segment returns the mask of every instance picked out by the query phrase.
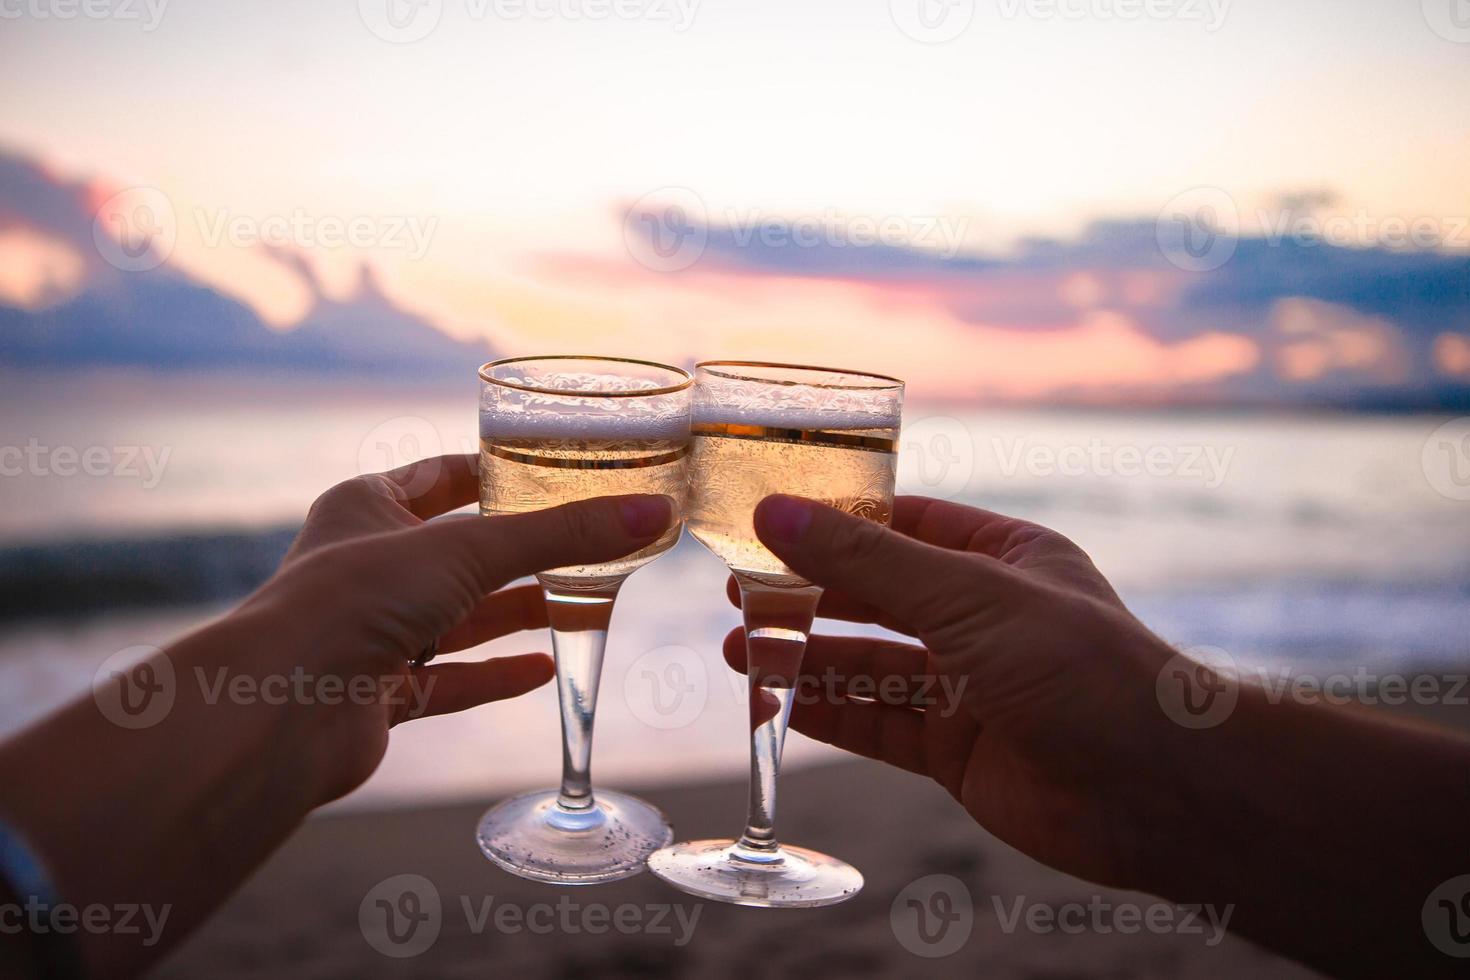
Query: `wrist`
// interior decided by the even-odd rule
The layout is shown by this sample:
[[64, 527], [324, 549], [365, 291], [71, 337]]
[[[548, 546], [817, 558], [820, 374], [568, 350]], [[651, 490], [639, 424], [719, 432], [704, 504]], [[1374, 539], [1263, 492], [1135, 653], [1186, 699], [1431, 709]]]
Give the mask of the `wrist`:
[[1123, 717], [1130, 720], [1121, 726], [1120, 769], [1109, 809], [1119, 870], [1113, 885], [1174, 898], [1183, 894], [1180, 867], [1200, 870], [1203, 850], [1217, 852], [1231, 828], [1210, 826], [1220, 812], [1241, 813], [1242, 801], [1227, 788], [1234, 781], [1230, 742], [1232, 717], [1243, 693], [1231, 675], [1196, 672], [1195, 663], [1135, 621], [1135, 628], [1121, 632], [1128, 644], [1116, 659], [1123, 664]]
[[310, 638], [301, 636], [301, 624], [312, 619], [280, 603], [251, 601], [168, 650], [181, 685], [209, 711], [233, 713], [230, 721], [244, 737], [237, 743], [254, 756], [253, 764], [269, 771], [272, 792], [279, 804], [304, 814], [341, 794], [339, 773], [354, 746], [362, 746], [362, 711], [334, 710], [348, 695], [349, 679], [323, 669]]

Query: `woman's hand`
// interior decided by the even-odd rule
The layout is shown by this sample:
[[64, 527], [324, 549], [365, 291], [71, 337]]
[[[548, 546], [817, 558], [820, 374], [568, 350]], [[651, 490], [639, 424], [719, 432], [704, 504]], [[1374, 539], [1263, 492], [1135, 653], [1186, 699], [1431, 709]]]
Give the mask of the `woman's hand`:
[[439, 653], [453, 653], [514, 632], [547, 627], [545, 604], [538, 586], [502, 587], [513, 580], [550, 567], [610, 560], [651, 543], [672, 521], [671, 503], [661, 495], [605, 498], [518, 516], [453, 518], [425, 523], [479, 498], [475, 456], [455, 455], [423, 460], [390, 472], [359, 477], [331, 488], [316, 501], [281, 570], [238, 614], [271, 622], [283, 663], [374, 685], [374, 699], [353, 699], [327, 752], [334, 766], [330, 795], [347, 792], [372, 773], [386, 748], [388, 728], [405, 720], [461, 710], [526, 693], [553, 677], [552, 658], [542, 653], [415, 667], [410, 663], [437, 643]]
[[[0, 782], [47, 791], [10, 794], [0, 816], [42, 855], [58, 892], [74, 905], [131, 903], [168, 911], [166, 929], [149, 939], [115, 932], [78, 934], [82, 956], [96, 975], [125, 976], [141, 971], [185, 936], [290, 834], [311, 809], [358, 786], [380, 763], [392, 724], [410, 717], [458, 710], [527, 691], [552, 676], [549, 658], [535, 654], [476, 663], [408, 664], [436, 640], [449, 652], [546, 622], [534, 589], [499, 590], [515, 579], [549, 568], [612, 560], [656, 541], [673, 519], [672, 501], [660, 496], [601, 498], [516, 516], [425, 521], [476, 499], [474, 459], [447, 456], [390, 473], [353, 479], [323, 494], [281, 570], [237, 610], [100, 684], [90, 695], [0, 745]], [[121, 724], [103, 705], [118, 703], [145, 681], [163, 709], [144, 724]], [[0, 945], [0, 972], [25, 959], [27, 936]], [[157, 678], [172, 679], [160, 695]]]

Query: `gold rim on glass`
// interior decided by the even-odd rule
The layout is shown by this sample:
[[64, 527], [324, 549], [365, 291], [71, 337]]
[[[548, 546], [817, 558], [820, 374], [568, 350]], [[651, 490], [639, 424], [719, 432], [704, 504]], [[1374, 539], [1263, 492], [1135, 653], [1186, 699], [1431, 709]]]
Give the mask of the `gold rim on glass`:
[[[694, 369], [707, 371], [723, 379], [759, 383], [841, 390], [864, 391], [886, 391], [904, 387], [904, 382], [898, 378], [867, 371], [788, 363], [747, 360], [711, 360], [697, 363]], [[807, 381], [796, 381], [752, 376], [748, 374], [722, 371], [717, 369], [727, 367], [751, 367], [813, 372], [867, 378], [892, 383], [881, 385], [842, 384]]]
[[[695, 381], [691, 372], [679, 367], [641, 359], [596, 355], [531, 355], [500, 359], [482, 364], [478, 371], [481, 381], [520, 391], [569, 397], [597, 398], [608, 397], [648, 397], [675, 393], [689, 388]], [[514, 382], [489, 376], [486, 372], [503, 365], [521, 362], [571, 360], [632, 364], [663, 370], [685, 378], [680, 384], [654, 388], [608, 391], [580, 391], [576, 389], [551, 388]]]

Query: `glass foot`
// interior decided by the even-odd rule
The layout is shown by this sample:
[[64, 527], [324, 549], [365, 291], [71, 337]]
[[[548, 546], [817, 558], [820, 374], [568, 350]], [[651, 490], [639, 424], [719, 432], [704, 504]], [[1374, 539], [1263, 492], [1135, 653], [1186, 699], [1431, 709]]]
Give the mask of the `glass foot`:
[[651, 873], [682, 891], [702, 898], [745, 906], [781, 908], [816, 907], [839, 903], [856, 895], [864, 885], [861, 872], [842, 861], [801, 847], [781, 846], [773, 856], [741, 857], [752, 852], [737, 849], [736, 842], [729, 840], [707, 840], [681, 843], [659, 850], [647, 859]]
[[602, 790], [594, 792], [595, 806], [587, 811], [566, 810], [557, 805], [558, 791], [548, 790], [523, 794], [501, 802], [483, 816], [477, 830], [477, 842], [487, 858], [506, 871], [531, 880], [572, 885], [601, 883], [626, 878], [641, 873], [650, 854], [672, 841], [672, 830], [662, 812], [648, 803], [626, 794]]

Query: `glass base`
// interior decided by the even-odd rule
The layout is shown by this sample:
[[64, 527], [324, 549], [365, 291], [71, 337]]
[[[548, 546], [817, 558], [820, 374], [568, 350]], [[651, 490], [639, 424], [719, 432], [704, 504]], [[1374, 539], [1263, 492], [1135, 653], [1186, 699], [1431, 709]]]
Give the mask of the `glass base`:
[[801, 847], [781, 846], [772, 856], [756, 855], [756, 860], [740, 855], [756, 853], [739, 849], [732, 840], [708, 840], [680, 843], [656, 852], [647, 860], [651, 873], [686, 893], [702, 898], [745, 906], [779, 908], [817, 907], [840, 903], [856, 895], [864, 885], [860, 871], [839, 860]]
[[596, 790], [594, 807], [586, 811], [565, 810], [557, 805], [558, 791], [550, 790], [525, 793], [502, 802], [483, 815], [477, 831], [477, 842], [487, 858], [506, 871], [531, 880], [571, 885], [594, 884], [627, 878], [642, 872], [649, 855], [672, 841], [672, 829], [661, 811], [638, 798], [612, 791]]

